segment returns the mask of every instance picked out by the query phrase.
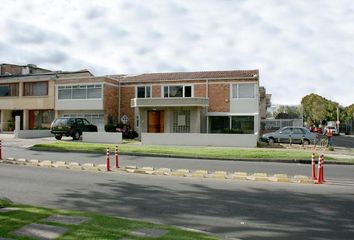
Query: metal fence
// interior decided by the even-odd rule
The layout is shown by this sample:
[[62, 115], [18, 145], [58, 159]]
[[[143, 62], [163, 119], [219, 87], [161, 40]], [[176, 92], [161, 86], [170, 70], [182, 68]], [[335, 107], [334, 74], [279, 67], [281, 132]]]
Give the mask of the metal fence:
[[266, 131], [277, 130], [283, 127], [292, 126], [303, 126], [303, 120], [301, 119], [265, 119], [261, 120], [261, 130]]

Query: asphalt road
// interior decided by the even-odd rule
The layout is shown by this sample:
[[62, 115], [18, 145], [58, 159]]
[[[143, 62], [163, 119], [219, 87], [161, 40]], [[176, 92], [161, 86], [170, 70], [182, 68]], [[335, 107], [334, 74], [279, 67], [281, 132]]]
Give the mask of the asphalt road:
[[48, 169], [6, 165], [0, 165], [0, 196], [9, 198], [16, 202], [41, 206], [93, 211], [108, 214], [192, 228], [210, 232], [226, 239], [283, 239], [314, 239], [352, 239], [354, 235], [354, 182], [320, 185], [295, 184], [283, 183], [263, 183], [229, 180], [224, 181], [209, 179], [198, 179], [119, 173], [95, 173], [54, 169]]
[[335, 147], [339, 147], [352, 148], [354, 149], [354, 137], [352, 136], [334, 136], [333, 139], [333, 144]]

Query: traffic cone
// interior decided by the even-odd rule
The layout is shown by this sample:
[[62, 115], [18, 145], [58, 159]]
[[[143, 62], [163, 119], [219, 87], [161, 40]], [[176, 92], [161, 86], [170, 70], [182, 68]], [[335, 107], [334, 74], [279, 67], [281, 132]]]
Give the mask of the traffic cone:
[[312, 178], [313, 180], [317, 180], [316, 174], [315, 163], [315, 153], [312, 153], [311, 166], [312, 164]]

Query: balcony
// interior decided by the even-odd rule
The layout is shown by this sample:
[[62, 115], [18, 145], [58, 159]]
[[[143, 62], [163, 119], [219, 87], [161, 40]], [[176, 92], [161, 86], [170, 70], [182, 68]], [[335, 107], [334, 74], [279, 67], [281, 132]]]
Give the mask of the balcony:
[[209, 102], [208, 98], [133, 98], [135, 99], [131, 99], [131, 107], [207, 107], [209, 106]]

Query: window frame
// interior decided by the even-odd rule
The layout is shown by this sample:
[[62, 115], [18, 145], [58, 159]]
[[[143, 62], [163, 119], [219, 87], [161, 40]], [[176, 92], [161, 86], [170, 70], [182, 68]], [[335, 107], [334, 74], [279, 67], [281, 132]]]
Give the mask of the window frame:
[[[231, 88], [230, 86], [231, 91], [230, 95], [232, 98], [233, 99], [256, 99], [257, 97], [257, 93], [256, 89], [257, 83], [239, 82], [241, 83], [231, 83]], [[250, 85], [252, 84], [253, 86], [253, 97], [238, 97], [240, 96], [239, 91], [239, 85]], [[235, 98], [234, 93], [234, 86], [236, 86], [236, 95], [237, 95]]]
[[[58, 85], [56, 86], [57, 96], [57, 100], [62, 101], [66, 101], [71, 100], [69, 101], [82, 100], [99, 100], [103, 99], [103, 84], [101, 83], [97, 84], [74, 84]], [[73, 98], [73, 90], [75, 89], [85, 89], [86, 91], [85, 98]], [[98, 98], [88, 98], [88, 90], [91, 89], [100, 89], [100, 95], [102, 95]], [[70, 91], [70, 98], [60, 98], [60, 90], [67, 90], [69, 89]]]
[[[31, 82], [24, 82], [23, 85], [22, 96], [27, 97], [39, 97], [48, 96], [49, 94], [49, 81], [33, 81]], [[33, 93], [33, 85], [36, 84], [42, 84], [40, 83], [45, 83], [46, 85], [46, 94], [41, 95], [27, 95], [26, 92], [26, 85], [29, 84], [30, 84], [31, 88], [31, 94]]]
[[[135, 88], [135, 98], [152, 98], [152, 85], [137, 85]], [[144, 88], [144, 97], [138, 97], [138, 88]], [[148, 97], [146, 97], [147, 88], [149, 88], [150, 96]]]
[[[165, 84], [161, 85], [161, 98], [193, 98], [194, 96], [194, 84]], [[182, 97], [170, 97], [170, 87], [174, 87], [172, 86], [181, 86], [182, 88]], [[187, 87], [191, 87], [191, 95], [190, 97], [186, 97], [185, 94], [185, 88]], [[165, 97], [165, 87], [167, 87], [168, 88], [167, 97]]]

